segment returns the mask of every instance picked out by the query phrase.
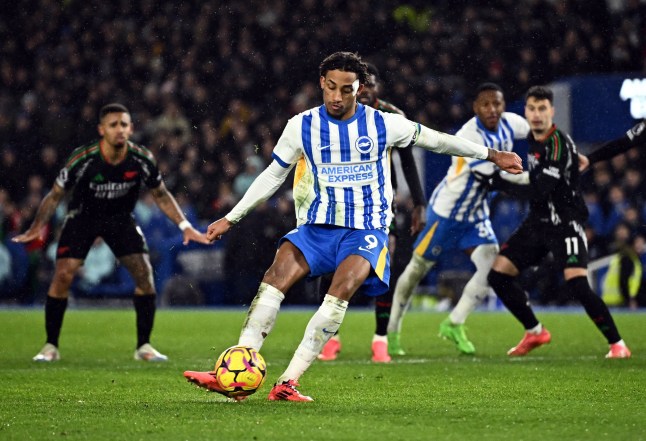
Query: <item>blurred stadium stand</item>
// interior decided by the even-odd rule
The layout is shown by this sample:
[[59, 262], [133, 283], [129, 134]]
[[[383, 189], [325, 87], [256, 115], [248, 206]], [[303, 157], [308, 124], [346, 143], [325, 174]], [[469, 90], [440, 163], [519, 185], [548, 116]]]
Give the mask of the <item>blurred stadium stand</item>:
[[[237, 2], [233, 1], [131, 2], [96, 2], [41, 0], [16, 0], [3, 5], [0, 28], [0, 238], [11, 253], [11, 276], [3, 278], [1, 301], [26, 304], [42, 301], [51, 268], [44, 251], [57, 234], [51, 233], [46, 241], [15, 251], [8, 239], [28, 226], [41, 199], [52, 184], [60, 166], [74, 147], [96, 138], [96, 112], [105, 103], [117, 101], [129, 106], [135, 122], [136, 140], [154, 151], [166, 182], [194, 222], [203, 226], [226, 213], [240, 196], [253, 163], [265, 165], [288, 117], [321, 102], [316, 82], [318, 64], [325, 55], [338, 50], [354, 50], [379, 67], [386, 86], [385, 97], [406, 111], [410, 118], [451, 134], [471, 116], [471, 93], [481, 81], [496, 81], [505, 89], [509, 109], [522, 113], [522, 95], [531, 84], [555, 83], [558, 100], [558, 122], [569, 130], [584, 152], [594, 143], [618, 135], [632, 124], [631, 110], [646, 97], [619, 98], [624, 79], [644, 79], [646, 54], [646, 4], [637, 0], [497, 0], [480, 3], [456, 0], [392, 2], [387, 0], [357, 1], [326, 0]], [[267, 204], [240, 224], [221, 248], [181, 247], [178, 230], [169, 224], [144, 194], [136, 212], [149, 241], [159, 292], [164, 294], [169, 279], [177, 286], [198, 285], [193, 294], [205, 304], [247, 303], [273, 256], [275, 241], [294, 224], [288, 184]], [[588, 231], [592, 257], [603, 257], [613, 251], [614, 231], [619, 222], [631, 224], [632, 234], [641, 234], [646, 214], [643, 172], [646, 152], [632, 151], [606, 164], [600, 164], [584, 176], [584, 188], [593, 213]], [[494, 222], [501, 237], [506, 237], [523, 215], [517, 202], [497, 201]], [[446, 159], [427, 153], [423, 163], [428, 194], [445, 171]], [[52, 220], [51, 231], [56, 232], [61, 213]], [[408, 206], [405, 192], [400, 195], [399, 207]]]

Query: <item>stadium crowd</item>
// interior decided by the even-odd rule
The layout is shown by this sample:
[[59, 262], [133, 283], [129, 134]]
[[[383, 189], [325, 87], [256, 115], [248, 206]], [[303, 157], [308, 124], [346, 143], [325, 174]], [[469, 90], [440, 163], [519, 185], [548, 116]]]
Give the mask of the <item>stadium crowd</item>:
[[[271, 158], [271, 152], [287, 118], [320, 102], [314, 67], [323, 55], [338, 50], [352, 50], [379, 66], [387, 88], [386, 97], [405, 110], [411, 119], [452, 134], [470, 115], [470, 96], [478, 82], [493, 81], [503, 85], [509, 101], [522, 97], [528, 87], [571, 75], [646, 70], [646, 6], [639, 1], [569, 0], [497, 0], [478, 7], [465, 0], [393, 3], [386, 0], [348, 2], [329, 0], [235, 2], [231, 1], [136, 2], [14, 1], [3, 6], [0, 31], [0, 284], [13, 302], [32, 303], [42, 292], [48, 259], [44, 258], [49, 242], [56, 240], [56, 221], [46, 239], [20, 250], [7, 239], [28, 227], [40, 201], [50, 187], [68, 154], [81, 143], [96, 137], [97, 111], [106, 102], [122, 102], [130, 108], [136, 128], [133, 140], [152, 149], [166, 183], [195, 225], [216, 219], [232, 207]], [[589, 171], [583, 183], [590, 214], [588, 231], [591, 259], [607, 255], [618, 245], [644, 235], [646, 152], [633, 150]], [[270, 265], [274, 241], [294, 223], [287, 188], [247, 220], [239, 233], [256, 245], [255, 249], [236, 246], [235, 235], [228, 242], [225, 270], [232, 275]], [[137, 208], [138, 221], [156, 231], [147, 233], [155, 260], [156, 244], [178, 233], [175, 226], [152, 222], [160, 216], [145, 195]]]

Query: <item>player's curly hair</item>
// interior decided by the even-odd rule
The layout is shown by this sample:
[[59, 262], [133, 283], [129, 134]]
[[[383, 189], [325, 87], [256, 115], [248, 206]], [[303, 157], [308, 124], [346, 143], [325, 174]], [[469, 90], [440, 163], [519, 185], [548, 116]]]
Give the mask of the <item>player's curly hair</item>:
[[119, 103], [111, 103], [102, 107], [99, 111], [99, 122], [107, 115], [111, 113], [130, 113], [128, 109], [123, 105]]
[[337, 70], [356, 73], [361, 85], [366, 83], [368, 74], [368, 68], [366, 64], [357, 53], [347, 52], [337, 52], [330, 55], [323, 60], [319, 67], [320, 76], [325, 76], [328, 71], [333, 70]]
[[531, 96], [537, 100], [542, 100], [547, 99], [552, 105], [554, 100], [554, 95], [551, 89], [545, 86], [532, 86], [527, 92], [525, 96], [525, 100], [529, 99]]

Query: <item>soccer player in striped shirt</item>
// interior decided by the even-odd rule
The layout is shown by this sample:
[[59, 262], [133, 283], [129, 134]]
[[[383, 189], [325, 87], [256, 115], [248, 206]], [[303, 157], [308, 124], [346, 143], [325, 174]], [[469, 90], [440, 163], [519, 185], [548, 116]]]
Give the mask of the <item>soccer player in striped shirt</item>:
[[[301, 157], [305, 157], [307, 166], [297, 178], [294, 193], [297, 227], [281, 239], [274, 261], [266, 273], [248, 312], [238, 343], [259, 350], [273, 326], [285, 294], [298, 279], [334, 272], [331, 286], [321, 305], [307, 325], [304, 336], [287, 368], [270, 391], [269, 400], [312, 401], [310, 397], [301, 394], [297, 388], [299, 379], [314, 361], [324, 345], [339, 329], [350, 299], [358, 289], [368, 295], [378, 295], [387, 291], [389, 279], [389, 262], [387, 229], [391, 221], [392, 187], [390, 177], [390, 156], [392, 148], [408, 148], [415, 145], [437, 152], [488, 160], [513, 173], [522, 172], [522, 163], [515, 153], [499, 151], [432, 130], [396, 114], [384, 113], [356, 102], [367, 79], [366, 66], [357, 54], [337, 51], [320, 64], [320, 83], [324, 105], [306, 111], [290, 119], [273, 152], [273, 161], [254, 182], [232, 211], [209, 226], [206, 238], [215, 242], [251, 210], [275, 192]], [[213, 373], [185, 371], [184, 377], [206, 389], [217, 390], [219, 386]]]
[[47, 296], [45, 307], [46, 344], [32, 360], [42, 362], [59, 361], [58, 342], [72, 282], [96, 238], [101, 237], [135, 280], [134, 306], [136, 313], [137, 341], [134, 359], [148, 361], [166, 361], [167, 357], [151, 346], [150, 340], [155, 314], [156, 294], [147, 246], [144, 238], [132, 215], [142, 184], [149, 188], [157, 205], [183, 232], [184, 245], [191, 241], [209, 243], [205, 235], [194, 229], [186, 219], [175, 199], [165, 186], [152, 153], [147, 149], [129, 141], [133, 128], [130, 114], [125, 106], [116, 103], [106, 105], [100, 110], [98, 130], [101, 137], [98, 141], [75, 149], [62, 169], [51, 190], [42, 201], [32, 224], [26, 232], [13, 238], [13, 242], [26, 243], [39, 238], [63, 197], [69, 192], [71, 197], [57, 248], [55, 271]]
[[[419, 233], [425, 224], [425, 212], [426, 204], [413, 153], [411, 149], [394, 149], [399, 155], [402, 171], [408, 185], [413, 203], [410, 231], [412, 235]], [[376, 329], [371, 342], [372, 362], [386, 363], [391, 361], [388, 344], [387, 333], [393, 298], [393, 282], [386, 293], [375, 298], [375, 309]], [[378, 69], [373, 65], [367, 62], [368, 76], [362, 92], [358, 97], [359, 102], [384, 112], [399, 114], [405, 116], [403, 111], [391, 103], [384, 100], [379, 97], [382, 85], [380, 81]], [[328, 341], [318, 358], [325, 361], [335, 360], [341, 349], [341, 341], [338, 334]], [[391, 262], [391, 267], [398, 235], [395, 216], [389, 226], [389, 251]], [[394, 195], [397, 190], [397, 175], [393, 170], [391, 177]], [[392, 210], [394, 216], [396, 213], [396, 204], [393, 198]]]
[[[453, 157], [446, 176], [436, 188], [430, 198], [425, 229], [417, 237], [411, 259], [396, 285], [388, 331], [389, 347], [392, 354], [405, 355], [400, 339], [403, 318], [410, 304], [414, 290], [426, 274], [450, 252], [458, 250], [466, 253], [475, 265], [476, 271], [464, 288], [458, 303], [449, 316], [440, 326], [440, 336], [455, 343], [460, 352], [473, 355], [475, 348], [464, 332], [464, 322], [477, 305], [489, 294], [490, 288], [487, 282], [487, 276], [499, 249], [497, 240], [489, 218], [488, 189], [479, 182], [473, 172], [478, 171], [485, 174], [493, 173], [494, 165], [490, 162], [471, 158]], [[493, 83], [484, 83], [478, 87], [473, 105], [475, 116], [464, 124], [455, 136], [479, 143], [500, 151], [512, 151], [514, 140], [525, 139], [529, 132], [529, 126], [524, 117], [505, 111], [505, 101], [501, 87]]]

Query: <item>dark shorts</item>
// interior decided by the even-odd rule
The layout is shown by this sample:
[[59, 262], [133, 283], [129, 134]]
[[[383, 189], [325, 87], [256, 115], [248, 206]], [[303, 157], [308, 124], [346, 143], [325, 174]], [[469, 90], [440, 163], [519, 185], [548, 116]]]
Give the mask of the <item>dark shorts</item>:
[[134, 218], [131, 214], [125, 214], [96, 219], [88, 216], [75, 215], [66, 217], [57, 248], [56, 258], [74, 258], [84, 260], [97, 237], [101, 237], [110, 248], [117, 258], [132, 254], [149, 253], [142, 231], [136, 224]]
[[547, 253], [552, 252], [554, 259], [557, 268], [587, 268], [588, 260], [587, 241], [583, 225], [575, 221], [571, 221], [557, 226], [547, 223], [526, 219], [501, 248], [500, 255], [507, 257], [521, 271], [531, 266], [538, 265], [541, 260]]

